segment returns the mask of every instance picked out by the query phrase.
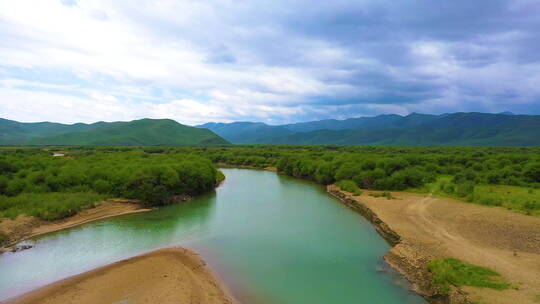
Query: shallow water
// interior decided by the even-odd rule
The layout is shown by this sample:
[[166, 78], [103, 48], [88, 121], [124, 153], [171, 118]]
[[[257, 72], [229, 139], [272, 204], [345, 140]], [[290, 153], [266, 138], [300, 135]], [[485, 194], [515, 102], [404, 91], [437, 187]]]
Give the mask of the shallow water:
[[215, 192], [197, 198], [190, 202], [168, 206], [152, 212], [124, 216], [88, 224], [35, 239], [34, 248], [19, 252], [0, 255], [0, 301], [54, 281], [132, 256], [162, 247], [183, 246], [195, 249], [206, 259], [235, 297], [244, 303], [267, 304], [367, 303], [372, 304], [402, 303], [409, 304], [426, 303], [422, 298], [409, 291], [403, 279], [385, 265], [381, 258], [390, 248], [367, 221], [327, 194], [321, 186], [266, 171], [239, 169], [222, 169], [228, 179]]

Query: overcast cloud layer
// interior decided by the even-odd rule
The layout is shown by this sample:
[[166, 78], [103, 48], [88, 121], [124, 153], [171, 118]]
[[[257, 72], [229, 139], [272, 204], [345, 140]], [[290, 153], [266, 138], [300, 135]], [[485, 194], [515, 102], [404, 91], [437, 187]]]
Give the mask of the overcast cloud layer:
[[0, 117], [22, 121], [85, 122], [127, 120], [146, 117], [171, 118], [186, 124], [196, 124], [212, 121], [261, 121], [273, 124], [329, 118], [343, 118], [386, 113], [407, 114], [411, 112], [438, 113], [465, 111], [499, 112], [508, 110], [525, 114], [540, 114], [540, 4], [537, 0], [397, 1], [391, 0], [335, 1], [150, 1], [116, 0], [68, 1], [0, 0]]

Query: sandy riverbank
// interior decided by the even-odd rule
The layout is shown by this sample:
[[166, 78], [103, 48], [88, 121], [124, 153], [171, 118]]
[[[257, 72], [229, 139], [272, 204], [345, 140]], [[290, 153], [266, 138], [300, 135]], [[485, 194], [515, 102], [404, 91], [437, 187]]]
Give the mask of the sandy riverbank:
[[139, 204], [133, 201], [118, 199], [108, 201], [100, 202], [93, 208], [85, 209], [73, 216], [57, 221], [49, 221], [41, 220], [35, 217], [20, 215], [16, 220], [4, 219], [0, 222], [0, 232], [9, 236], [9, 245], [4, 248], [0, 248], [0, 252], [11, 250], [11, 246], [23, 240], [40, 235], [68, 228], [111, 217], [123, 215], [150, 211], [151, 209], [144, 208]]
[[187, 249], [179, 248], [170, 248], [156, 251], [108, 265], [49, 285], [12, 300], [5, 302], [12, 304], [63, 304], [126, 303], [134, 304], [143, 303], [159, 303], [163, 304], [177, 303], [212, 304], [236, 303], [226, 292], [219, 281], [209, 269], [199, 255]]
[[[497, 304], [510, 303], [531, 304], [540, 302], [540, 218], [521, 214], [501, 209], [461, 202], [450, 199], [417, 194], [391, 192], [398, 199], [389, 200], [383, 197], [379, 198], [369, 196], [365, 190], [362, 196], [353, 196], [331, 184], [327, 190], [332, 194], [339, 197], [345, 204], [366, 216], [376, 227], [379, 232], [394, 246], [385, 257], [388, 262], [407, 277], [414, 285], [415, 289], [434, 303], [464, 302]], [[433, 288], [426, 265], [432, 259], [454, 257], [469, 263], [489, 267], [499, 272], [516, 287], [501, 291], [486, 288], [464, 287], [452, 294], [451, 299], [437, 295]]]

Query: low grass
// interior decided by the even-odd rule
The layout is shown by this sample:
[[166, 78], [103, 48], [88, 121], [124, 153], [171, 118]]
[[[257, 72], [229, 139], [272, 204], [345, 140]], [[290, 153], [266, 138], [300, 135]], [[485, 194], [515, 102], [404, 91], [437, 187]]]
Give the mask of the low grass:
[[340, 190], [343, 190], [351, 193], [356, 196], [358, 196], [362, 194], [362, 192], [355, 182], [351, 180], [341, 180], [337, 182], [336, 181], [336, 185], [342, 189]]
[[370, 193], [369, 195], [373, 197], [384, 197], [390, 200], [393, 199], [395, 199], [395, 197], [393, 197], [391, 193], [387, 191], [385, 191], [381, 193]]
[[452, 180], [452, 176], [446, 175], [440, 175], [435, 182], [429, 183], [419, 188], [411, 188], [406, 190], [407, 192], [420, 193], [430, 193], [442, 197], [446, 197], [488, 206], [499, 206], [511, 210], [525, 213], [531, 215], [540, 215], [540, 189], [536, 189], [528, 187], [524, 187], [504, 185], [475, 185], [471, 193], [465, 196], [460, 196], [448, 193], [445, 188], [453, 185]]
[[14, 197], [0, 196], [0, 217], [6, 217], [14, 219], [21, 214], [25, 214], [47, 220], [54, 220], [64, 218], [75, 214], [84, 208], [92, 206], [97, 202], [108, 198], [104, 195], [101, 195], [94, 192], [55, 193], [25, 193]]
[[451, 183], [453, 177], [449, 175], [441, 175], [437, 177], [437, 179], [433, 182], [424, 184], [423, 186], [416, 188], [410, 188], [406, 190], [407, 192], [418, 193], [431, 193], [440, 196], [449, 197], [453, 197], [455, 196], [450, 196], [441, 189], [443, 189], [445, 184], [447, 184]]
[[473, 202], [485, 205], [501, 206], [510, 210], [520, 211], [532, 215], [540, 215], [540, 190], [536, 189], [523, 187], [502, 185], [480, 185], [475, 187], [472, 195], [469, 199]]
[[459, 286], [470, 286], [483, 287], [501, 290], [509, 288], [510, 284], [501, 277], [500, 274], [488, 268], [464, 263], [457, 259], [451, 258], [432, 260], [428, 265], [428, 268], [433, 275], [433, 282], [444, 292], [450, 292], [450, 285]]

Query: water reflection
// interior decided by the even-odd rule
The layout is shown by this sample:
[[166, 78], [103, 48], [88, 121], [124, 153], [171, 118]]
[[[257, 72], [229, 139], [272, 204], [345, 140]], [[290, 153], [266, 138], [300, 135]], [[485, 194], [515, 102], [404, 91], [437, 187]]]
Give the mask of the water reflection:
[[15, 253], [6, 253], [0, 257], [0, 299], [6, 298], [65, 277], [80, 273], [112, 262], [158, 248], [176, 246], [186, 243], [206, 232], [215, 208], [215, 192], [203, 196], [194, 201], [168, 206], [152, 212], [135, 214], [96, 222], [38, 237], [32, 240], [34, 247], [27, 250]]
[[416, 304], [425, 302], [398, 284], [392, 271], [383, 272], [377, 271], [381, 258], [389, 247], [368, 222], [328, 196], [320, 186], [266, 171], [224, 169], [227, 178], [225, 183], [215, 192], [185, 203], [168, 206], [152, 212], [130, 215], [89, 224], [36, 239], [34, 248], [25, 251], [0, 256], [0, 300], [53, 281], [125, 258], [158, 248], [182, 245], [197, 249], [224, 280], [234, 295], [245, 303], [260, 304], [334, 303], [338, 304], [375, 303], [388, 304], [393, 303]]

